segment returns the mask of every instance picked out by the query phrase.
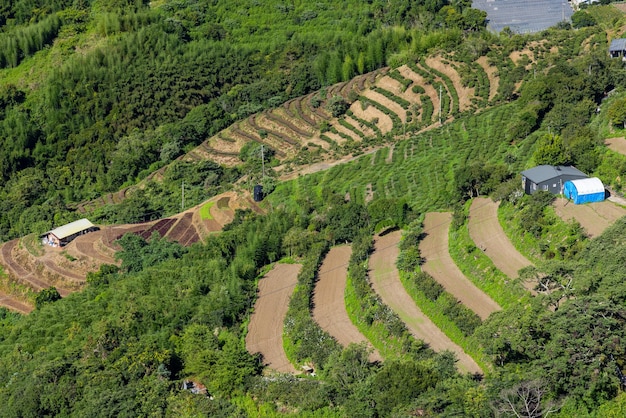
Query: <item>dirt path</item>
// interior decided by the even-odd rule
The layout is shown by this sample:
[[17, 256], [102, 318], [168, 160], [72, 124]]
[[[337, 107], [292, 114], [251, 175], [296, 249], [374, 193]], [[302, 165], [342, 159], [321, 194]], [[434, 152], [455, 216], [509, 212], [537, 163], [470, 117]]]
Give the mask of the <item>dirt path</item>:
[[377, 294], [382, 298], [383, 302], [399, 315], [413, 336], [424, 341], [434, 350], [438, 352], [448, 350], [454, 352], [458, 359], [458, 365], [460, 370], [471, 373], [483, 373], [480, 368], [473, 359], [464, 352], [462, 348], [450, 340], [418, 307], [404, 288], [400, 280], [398, 271], [395, 265], [399, 252], [398, 245], [401, 235], [401, 231], [397, 231], [375, 238], [374, 251], [369, 260], [370, 276], [372, 280], [372, 285]]
[[619, 137], [615, 138], [609, 138], [605, 140], [605, 145], [610, 149], [614, 151], [623, 155], [626, 155], [626, 139], [623, 137]]
[[492, 313], [501, 309], [499, 305], [467, 279], [455, 264], [448, 252], [448, 232], [452, 216], [450, 212], [444, 213], [428, 213], [425, 218], [424, 229], [426, 236], [421, 242], [419, 247], [422, 256], [426, 260], [421, 269], [430, 275], [436, 280], [451, 294], [467, 307], [476, 313], [483, 321]]
[[567, 221], [573, 218], [580, 223], [590, 237], [594, 237], [600, 235], [618, 219], [626, 215], [626, 209], [623, 208], [609, 201], [589, 203], [582, 205], [576, 205], [563, 198], [557, 198], [553, 205], [558, 216]]
[[490, 199], [478, 197], [473, 200], [470, 209], [469, 224], [468, 222], [469, 233], [476, 246], [484, 251], [498, 269], [511, 278], [517, 278], [519, 269], [533, 264], [516, 250], [506, 235], [499, 222], [497, 216], [497, 211], [498, 205]]
[[[343, 346], [347, 346], [351, 343], [359, 343], [367, 340], [350, 320], [345, 305], [344, 297], [349, 259], [352, 252], [351, 247], [345, 245], [332, 248], [326, 256], [318, 273], [318, 278], [313, 297], [313, 314], [314, 320]], [[376, 350], [370, 354], [370, 361], [382, 361], [382, 357]]]
[[259, 294], [255, 306], [254, 312], [251, 317], [246, 338], [246, 348], [251, 353], [262, 353], [265, 364], [270, 368], [282, 373], [295, 373], [296, 369], [289, 361], [284, 353], [282, 337], [284, 319], [287, 311], [290, 298], [297, 283], [297, 277], [301, 268], [301, 264], [276, 264], [272, 270], [259, 281]]
[[10, 310], [19, 312], [23, 314], [27, 314], [31, 312], [34, 308], [16, 299], [16, 298], [1, 291], [0, 292], [0, 307], [4, 307]]

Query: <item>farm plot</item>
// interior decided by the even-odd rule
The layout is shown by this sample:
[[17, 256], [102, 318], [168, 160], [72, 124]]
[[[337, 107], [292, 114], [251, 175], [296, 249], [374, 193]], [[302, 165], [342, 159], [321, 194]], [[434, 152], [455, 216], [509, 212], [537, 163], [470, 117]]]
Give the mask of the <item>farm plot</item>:
[[[5, 267], [7, 272], [12, 276], [12, 279], [25, 285], [37, 292], [53, 285], [52, 282], [35, 274], [32, 270], [31, 261], [27, 262], [28, 255], [23, 254], [19, 254], [20, 251], [17, 246], [19, 240], [15, 239], [2, 245], [2, 249], [0, 252], [2, 256], [1, 264]], [[67, 296], [71, 291], [67, 289], [57, 286], [57, 289], [61, 296]]]
[[96, 260], [101, 263], [114, 264], [117, 262], [111, 256], [97, 249], [95, 243], [102, 239], [102, 238], [106, 231], [100, 230], [77, 237], [74, 241], [77, 252], [91, 259]]
[[580, 223], [590, 237], [601, 235], [604, 230], [610, 226], [618, 219], [626, 215], [626, 209], [623, 208], [609, 201], [589, 203], [582, 205], [576, 205], [563, 198], [557, 198], [553, 204], [557, 215], [566, 221], [574, 219]]
[[28, 314], [35, 308], [22, 302], [16, 299], [16, 298], [1, 291], [0, 292], [0, 306], [8, 309], [14, 311], [24, 314]]
[[177, 220], [174, 218], [166, 218], [158, 221], [153, 225], [149, 228], [143, 231], [138, 233], [138, 235], [145, 239], [149, 239], [154, 232], [158, 233], [162, 237], [166, 235], [168, 231]]
[[248, 328], [248, 332], [245, 339], [247, 350], [251, 353], [261, 353], [265, 364], [271, 369], [285, 373], [295, 373], [296, 371], [285, 355], [282, 342], [283, 324], [288, 307], [289, 300], [297, 283], [297, 277], [302, 266], [298, 264], [276, 264], [273, 269], [259, 281], [259, 293]]
[[387, 115], [372, 105], [366, 104], [360, 101], [356, 101], [350, 106], [350, 110], [357, 118], [371, 123], [376, 126], [383, 135], [389, 132], [393, 129], [393, 122], [390, 116]]
[[[351, 343], [359, 343], [367, 340], [350, 320], [345, 306], [344, 297], [349, 259], [352, 251], [350, 246], [333, 247], [326, 256], [318, 273], [318, 278], [313, 297], [313, 314], [314, 320], [343, 346], [347, 346]], [[375, 351], [370, 354], [370, 361], [382, 361], [380, 354]]]
[[533, 264], [516, 250], [508, 238], [501, 226], [498, 220], [497, 213], [498, 204], [487, 198], [481, 198], [479, 197], [474, 199], [471, 205], [468, 225], [469, 233], [476, 246], [482, 250], [492, 261], [496, 267], [510, 278], [517, 278], [520, 269]]
[[471, 98], [475, 96], [474, 92], [474, 88], [468, 88], [463, 86], [459, 75], [455, 69], [452, 66], [444, 64], [440, 56], [426, 59], [426, 64], [431, 68], [447, 76], [451, 80], [453, 89], [456, 90], [459, 102], [459, 109], [461, 112], [470, 108], [471, 104]]
[[498, 68], [490, 65], [486, 56], [481, 56], [476, 62], [483, 68], [487, 75], [489, 82], [489, 95], [488, 97], [490, 101], [496, 96], [498, 89], [499, 83], [499, 79], [497, 75]]
[[444, 213], [427, 213], [424, 222], [425, 237], [420, 243], [419, 247], [421, 254], [426, 260], [422, 267], [423, 271], [429, 274], [451, 294], [484, 320], [492, 313], [501, 309], [499, 305], [467, 279], [455, 264], [448, 252], [448, 230], [450, 225], [452, 214], [447, 212]]
[[172, 241], [176, 241], [182, 244], [182, 239], [188, 232], [191, 228], [194, 232], [196, 230], [192, 224], [193, 212], [186, 212], [171, 229], [166, 236]]
[[626, 139], [623, 137], [619, 137], [617, 138], [610, 138], [605, 140], [605, 144], [606, 144], [608, 148], [614, 151], [623, 155], [626, 155]]
[[383, 302], [399, 315], [410, 331], [415, 337], [424, 341], [435, 351], [449, 350], [455, 353], [459, 361], [459, 366], [463, 371], [471, 373], [482, 373], [481, 369], [471, 357], [464, 352], [462, 348], [450, 340], [418, 307], [402, 285], [395, 263], [399, 253], [398, 244], [400, 240], [401, 232], [397, 231], [375, 238], [374, 251], [369, 260], [370, 276], [374, 291], [382, 298]]

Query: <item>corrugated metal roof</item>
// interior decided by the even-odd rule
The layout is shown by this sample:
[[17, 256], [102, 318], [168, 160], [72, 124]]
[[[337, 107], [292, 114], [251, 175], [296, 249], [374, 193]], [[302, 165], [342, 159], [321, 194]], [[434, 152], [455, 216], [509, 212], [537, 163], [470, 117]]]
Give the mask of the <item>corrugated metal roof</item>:
[[626, 50], [626, 38], [619, 38], [621, 39], [616, 39], [612, 40], [609, 49], [609, 51], [613, 52], [614, 51], [622, 51]]
[[593, 178], [579, 179], [570, 181], [575, 186], [579, 196], [582, 195], [600, 193], [604, 193], [605, 190], [602, 182], [599, 178], [595, 177]]
[[58, 239], [62, 239], [82, 231], [95, 226], [88, 219], [85, 218], [78, 220], [54, 229], [45, 234], [52, 234], [58, 238]]
[[575, 176], [579, 176], [586, 179], [587, 175], [579, 170], [572, 166], [561, 166], [541, 165], [522, 172], [521, 174], [528, 179], [537, 184], [555, 178], [559, 177], [562, 175]]

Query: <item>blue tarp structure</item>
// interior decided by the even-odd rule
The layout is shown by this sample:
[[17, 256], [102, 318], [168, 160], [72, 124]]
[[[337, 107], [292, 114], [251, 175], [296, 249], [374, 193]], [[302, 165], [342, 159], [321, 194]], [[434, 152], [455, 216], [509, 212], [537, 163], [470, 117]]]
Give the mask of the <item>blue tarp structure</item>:
[[572, 200], [574, 204], [580, 204], [592, 202], [599, 202], [605, 200], [605, 191], [604, 186], [600, 179], [593, 177], [595, 178], [578, 179], [565, 182], [563, 193], [566, 198]]

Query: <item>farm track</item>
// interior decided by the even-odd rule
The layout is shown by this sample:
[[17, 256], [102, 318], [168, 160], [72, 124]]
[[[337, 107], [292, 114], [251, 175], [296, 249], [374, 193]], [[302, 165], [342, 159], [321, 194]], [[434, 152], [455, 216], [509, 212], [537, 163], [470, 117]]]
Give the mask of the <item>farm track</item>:
[[260, 114], [251, 115], [247, 120], [248, 124], [254, 129], [258, 132], [263, 131], [261, 130], [267, 131], [268, 135], [272, 135], [291, 146], [297, 150], [300, 145], [300, 141], [295, 140], [290, 138], [289, 136], [275, 128], [273, 125], [266, 120], [261, 120], [266, 116], [262, 113]]
[[296, 137], [302, 138], [301, 141], [304, 141], [304, 138], [310, 138], [313, 136], [313, 132], [310, 132], [300, 128], [290, 120], [281, 112], [282, 108], [279, 108], [272, 111], [267, 111], [263, 112], [263, 116], [274, 123], [284, 128], [292, 131]]
[[357, 119], [355, 119], [356, 115], [354, 117], [352, 116], [345, 116], [345, 121], [360, 131], [364, 134], [366, 138], [371, 138], [376, 137], [377, 133], [363, 123]]
[[589, 237], [595, 237], [600, 235], [618, 219], [626, 215], [626, 209], [612, 202], [608, 201], [589, 203], [581, 205], [576, 205], [563, 198], [558, 198], [554, 201], [553, 206], [558, 216], [567, 221], [574, 219], [584, 228]]
[[469, 233], [475, 245], [485, 253], [492, 261], [497, 268], [510, 278], [514, 279], [518, 277], [518, 272], [520, 269], [531, 265], [532, 263], [521, 254], [511, 243], [499, 222], [497, 215], [498, 204], [494, 202], [489, 198], [484, 198], [478, 197], [473, 200], [471, 205], [468, 226]]
[[230, 128], [234, 134], [245, 139], [246, 142], [251, 141], [268, 146], [275, 150], [276, 155], [280, 158], [284, 158], [288, 155], [284, 152], [284, 148], [279, 141], [273, 141], [270, 139], [270, 135], [263, 139], [259, 136], [258, 137], [258, 132], [254, 132], [254, 128], [247, 123], [242, 122], [238, 125], [234, 125]]
[[338, 123], [334, 125], [334, 126], [337, 131], [343, 133], [343, 134], [348, 136], [355, 142], [359, 142], [363, 139], [357, 133], [346, 127]]
[[[313, 317], [320, 327], [326, 331], [338, 341], [344, 347], [352, 343], [359, 343], [368, 341], [351, 321], [346, 310], [344, 297], [346, 285], [348, 264], [352, 250], [350, 246], [345, 245], [332, 248], [325, 257], [318, 273], [318, 280], [315, 286], [313, 298]], [[382, 361], [382, 357], [376, 350], [370, 354], [370, 361]]]
[[0, 291], [0, 307], [4, 307], [10, 310], [15, 311], [24, 314], [28, 314], [35, 308], [17, 299], [13, 296]]
[[462, 371], [470, 373], [483, 373], [476, 362], [459, 346], [450, 340], [418, 307], [402, 285], [395, 263], [399, 253], [398, 244], [401, 237], [401, 231], [395, 231], [385, 235], [376, 237], [374, 243], [374, 251], [370, 257], [369, 262], [370, 276], [373, 289], [380, 296], [384, 303], [392, 309], [403, 321], [413, 336], [425, 342], [435, 351], [439, 352], [447, 350], [454, 352], [458, 359], [458, 366]]
[[[13, 275], [16, 281], [20, 282], [30, 287], [36, 291], [48, 288], [53, 285], [49, 281], [40, 279], [31, 271], [24, 268], [13, 256], [13, 252], [19, 240], [15, 239], [5, 243], [2, 247], [1, 254], [5, 265]], [[67, 296], [71, 291], [57, 286], [57, 291], [63, 296]]]
[[422, 270], [430, 275], [445, 288], [445, 290], [478, 315], [484, 321], [491, 313], [501, 310], [500, 306], [465, 277], [453, 261], [448, 251], [448, 232], [452, 216], [450, 212], [432, 212], [426, 214], [424, 224], [425, 238], [420, 242], [419, 249], [426, 262], [422, 266]]
[[410, 86], [404, 91], [402, 91], [403, 87], [400, 82], [388, 76], [386, 76], [378, 80], [377, 86], [389, 91], [393, 93], [397, 96], [403, 99], [408, 101], [412, 104], [421, 104], [421, 102], [419, 94], [413, 93]]
[[85, 284], [85, 276], [75, 273], [62, 267], [58, 265], [52, 260], [47, 259], [43, 261], [43, 264], [48, 270], [64, 279], [68, 279], [75, 283], [71, 285], [78, 284]]
[[261, 353], [265, 364], [271, 369], [284, 373], [295, 373], [296, 369], [289, 361], [284, 353], [282, 337], [284, 320], [287, 312], [290, 298], [297, 283], [297, 277], [301, 269], [301, 264], [276, 264], [273, 269], [269, 272], [259, 281], [258, 290], [258, 297], [256, 301], [254, 311], [251, 316], [245, 341], [247, 350], [251, 353]]

